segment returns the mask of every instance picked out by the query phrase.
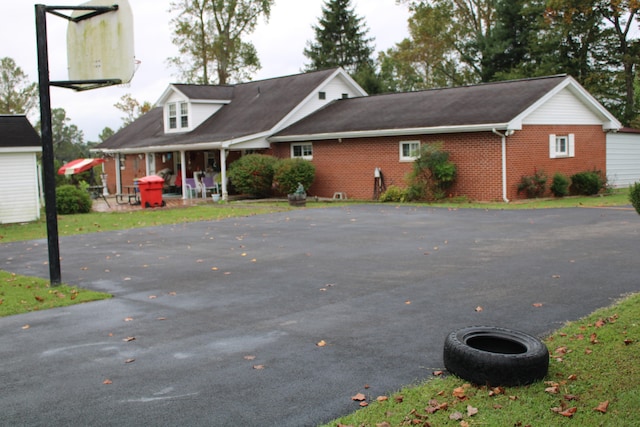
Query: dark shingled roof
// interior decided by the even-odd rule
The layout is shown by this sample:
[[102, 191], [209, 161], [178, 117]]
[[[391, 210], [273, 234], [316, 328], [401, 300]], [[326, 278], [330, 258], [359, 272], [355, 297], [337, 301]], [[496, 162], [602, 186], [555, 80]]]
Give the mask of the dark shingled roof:
[[441, 127], [506, 123], [516, 117], [567, 78], [565, 75], [500, 82], [468, 86], [403, 93], [397, 93], [339, 100], [332, 103], [276, 134], [275, 137], [366, 131]]
[[192, 132], [165, 134], [163, 123], [163, 109], [158, 106], [125, 128], [119, 131], [95, 148], [109, 150], [167, 146], [172, 145], [185, 145], [204, 142], [221, 142], [269, 131], [306, 98], [316, 88], [334, 73], [336, 69], [327, 70], [251, 82], [228, 86], [173, 85], [191, 99], [203, 100], [210, 99], [231, 101], [206, 120]]
[[9, 115], [0, 115], [0, 147], [4, 148], [13, 147], [41, 147], [41, 140], [39, 136], [28, 120], [25, 116]]

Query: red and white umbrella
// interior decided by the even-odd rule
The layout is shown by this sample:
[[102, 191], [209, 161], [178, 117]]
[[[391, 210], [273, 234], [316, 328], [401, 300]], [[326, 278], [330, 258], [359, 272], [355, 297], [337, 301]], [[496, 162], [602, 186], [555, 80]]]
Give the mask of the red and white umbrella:
[[58, 174], [63, 175], [70, 175], [80, 173], [89, 170], [98, 165], [104, 163], [104, 159], [96, 158], [81, 158], [69, 162], [63, 166], [58, 169]]

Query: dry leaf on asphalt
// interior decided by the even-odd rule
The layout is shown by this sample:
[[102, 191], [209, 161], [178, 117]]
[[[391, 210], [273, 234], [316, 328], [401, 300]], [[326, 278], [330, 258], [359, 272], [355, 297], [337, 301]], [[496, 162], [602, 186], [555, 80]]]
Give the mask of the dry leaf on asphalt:
[[352, 396], [352, 398], [350, 398], [354, 401], [363, 401], [367, 398], [366, 397], [365, 395], [361, 393], [357, 393], [356, 395]]
[[103, 382], [103, 384], [107, 385], [112, 384], [112, 381], [109, 379], [105, 379]]
[[323, 340], [322, 340], [317, 343], [316, 342], [316, 346], [321, 347], [323, 347], [327, 345], [327, 343]]

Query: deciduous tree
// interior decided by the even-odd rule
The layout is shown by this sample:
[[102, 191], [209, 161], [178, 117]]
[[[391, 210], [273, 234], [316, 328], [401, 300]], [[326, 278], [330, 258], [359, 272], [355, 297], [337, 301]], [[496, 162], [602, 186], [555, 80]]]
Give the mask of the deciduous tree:
[[176, 0], [171, 3], [171, 10], [178, 12], [178, 16], [172, 19], [173, 29], [173, 42], [178, 48], [180, 56], [169, 58], [169, 62], [178, 68], [185, 82], [190, 83], [208, 84], [212, 83], [225, 84], [233, 80], [245, 80], [261, 67], [254, 45], [241, 39], [242, 37], [253, 32], [260, 17], [269, 18], [274, 0]]

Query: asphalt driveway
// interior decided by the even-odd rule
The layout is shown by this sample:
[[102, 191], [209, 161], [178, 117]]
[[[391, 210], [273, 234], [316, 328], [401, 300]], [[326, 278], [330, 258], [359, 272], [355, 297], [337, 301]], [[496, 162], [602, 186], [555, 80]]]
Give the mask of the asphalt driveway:
[[[447, 332], [462, 326], [482, 324], [510, 327], [541, 336], [628, 293], [640, 290], [638, 261], [640, 218], [634, 210], [578, 209], [511, 211], [456, 210], [372, 205], [356, 205], [142, 229], [61, 238], [63, 282], [114, 294], [111, 300], [0, 319], [0, 425], [183, 426], [312, 426], [357, 409], [350, 397], [361, 391], [371, 399], [428, 378], [434, 369], [442, 369], [442, 345]], [[46, 240], [0, 244], [0, 269], [48, 278]]]

